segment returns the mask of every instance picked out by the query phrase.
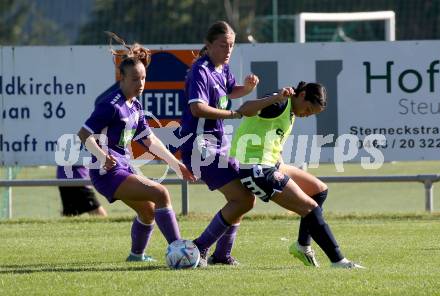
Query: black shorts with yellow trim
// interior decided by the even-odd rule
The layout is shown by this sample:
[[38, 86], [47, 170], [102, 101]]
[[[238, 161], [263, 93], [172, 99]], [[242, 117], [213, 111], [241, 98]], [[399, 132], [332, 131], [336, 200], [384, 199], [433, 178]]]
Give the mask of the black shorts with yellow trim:
[[269, 167], [258, 164], [250, 165], [240, 165], [240, 169], [239, 174], [241, 183], [253, 193], [256, 197], [260, 198], [263, 202], [268, 202], [271, 198], [276, 192], [282, 192], [284, 188], [288, 182], [290, 178], [286, 175], [280, 172], [279, 169], [280, 164], [278, 163], [273, 167]]

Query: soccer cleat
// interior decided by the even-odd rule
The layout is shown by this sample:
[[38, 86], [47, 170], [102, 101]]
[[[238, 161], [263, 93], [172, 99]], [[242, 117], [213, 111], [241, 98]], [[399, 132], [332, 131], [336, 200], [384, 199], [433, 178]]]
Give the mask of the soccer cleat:
[[126, 261], [129, 262], [156, 262], [157, 260], [151, 257], [144, 254], [141, 255], [143, 256], [138, 256], [131, 254], [127, 257]]
[[217, 258], [213, 255], [209, 257], [207, 263], [210, 265], [221, 264], [226, 265], [237, 266], [240, 264], [234, 257], [230, 256], [221, 259]]
[[197, 268], [204, 268], [208, 266], [207, 256], [208, 256], [209, 249], [210, 248], [201, 250], [194, 239], [193, 242], [197, 247], [199, 249], [200, 257], [199, 264], [198, 262]]
[[319, 265], [315, 257], [315, 253], [310, 246], [300, 246], [298, 242], [294, 242], [289, 248], [289, 253], [300, 260], [306, 266], [310, 266], [319, 267]]
[[336, 262], [331, 264], [331, 267], [335, 268], [352, 269], [366, 269], [366, 268], [360, 265], [348, 260], [345, 258], [338, 262]]
[[208, 254], [208, 249], [207, 249], [203, 251], [200, 251], [200, 257], [199, 264], [198, 262], [197, 268], [204, 268], [208, 266], [207, 256]]

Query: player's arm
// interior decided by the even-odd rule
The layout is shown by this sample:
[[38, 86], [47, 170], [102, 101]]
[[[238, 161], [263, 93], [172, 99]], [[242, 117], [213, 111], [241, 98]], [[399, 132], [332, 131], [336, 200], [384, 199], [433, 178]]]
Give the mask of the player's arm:
[[196, 181], [196, 177], [188, 170], [184, 164], [177, 159], [175, 157], [165, 146], [160, 139], [156, 137], [156, 136], [152, 133], [142, 140], [143, 144], [148, 147], [149, 151], [169, 164], [172, 169], [181, 177], [186, 180], [192, 181]]
[[101, 148], [98, 144], [95, 138], [93, 137], [91, 132], [86, 129], [87, 128], [82, 127], [79, 131], [77, 135], [78, 135], [82, 143], [85, 145], [89, 152], [93, 154], [102, 165], [103, 163], [103, 167], [106, 171], [110, 169], [116, 165], [116, 159]]
[[259, 111], [273, 104], [284, 101], [288, 98], [294, 94], [294, 89], [290, 88], [283, 88], [277, 93], [271, 96], [265, 98], [254, 100], [246, 101], [237, 111], [243, 115], [249, 117], [257, 115]]
[[190, 109], [193, 116], [195, 117], [211, 119], [230, 119], [241, 118], [242, 116], [239, 112], [231, 110], [225, 110], [212, 107], [205, 103], [199, 102], [195, 102], [190, 104]]
[[[195, 117], [211, 119], [225, 119], [240, 118], [241, 116], [237, 113], [233, 111], [220, 109], [210, 106], [208, 98], [209, 96], [208, 85], [209, 85], [206, 71], [201, 68], [196, 68], [192, 73], [192, 78], [189, 84], [188, 89], [188, 95], [189, 99], [188, 102], [191, 113]], [[234, 77], [230, 75], [227, 85], [231, 85], [231, 88], [227, 88], [229, 92], [234, 87], [235, 83]]]
[[278, 161], [281, 165], [285, 164], [282, 156], [282, 151], [281, 151], [279, 156]]
[[230, 99], [234, 99], [239, 98], [245, 96], [251, 92], [252, 92], [259, 82], [259, 78], [255, 75], [253, 74], [249, 74], [245, 79], [244, 85], [238, 85], [234, 86], [231, 92], [228, 96]]

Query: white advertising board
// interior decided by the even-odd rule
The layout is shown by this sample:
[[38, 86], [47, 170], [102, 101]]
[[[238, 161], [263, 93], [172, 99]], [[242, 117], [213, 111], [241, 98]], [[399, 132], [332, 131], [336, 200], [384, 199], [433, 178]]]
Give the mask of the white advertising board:
[[[357, 161], [374, 162], [404, 160], [437, 160], [440, 146], [440, 62], [439, 54], [440, 41], [421, 41], [419, 42], [375, 42], [341, 43], [275, 44], [244, 46], [239, 48], [243, 73], [252, 72], [252, 65], [260, 63], [263, 69], [260, 78], [262, 82], [268, 79], [273, 81], [273, 86], [264, 86], [267, 90], [275, 86], [281, 87], [295, 84], [301, 80], [322, 82], [328, 89], [328, 105], [327, 110], [318, 115], [305, 119], [297, 119], [290, 139], [292, 144], [285, 145], [284, 160], [299, 164], [303, 163], [353, 161]], [[329, 143], [321, 147], [320, 135]]]
[[76, 133], [89, 114], [93, 106], [94, 100], [114, 79], [114, 67], [108, 52], [108, 47], [99, 47], [77, 46], [75, 47], [1, 47], [0, 78], [1, 117], [0, 140], [0, 164], [5, 165], [22, 165], [55, 164], [54, 152], [56, 148], [56, 143], [59, 136], [66, 133]]
[[[253, 72], [260, 76], [261, 83], [256, 91], [244, 99], [254, 98], [284, 86], [295, 85], [301, 80], [322, 82], [328, 89], [328, 109], [317, 116], [297, 119], [292, 133], [287, 142], [283, 156], [285, 161], [299, 163], [307, 162], [360, 161], [362, 157], [367, 157], [366, 162], [378, 161], [382, 156], [384, 161], [405, 160], [430, 160], [439, 159], [437, 151], [440, 147], [439, 117], [440, 113], [440, 41], [429, 41], [409, 42], [379, 42], [237, 45], [231, 61], [231, 67], [239, 83], [248, 73]], [[92, 111], [95, 98], [115, 81], [114, 65], [108, 47], [88, 46], [68, 47], [0, 47], [0, 98], [1, 102], [0, 133], [0, 165], [34, 165], [55, 164], [56, 141], [62, 134], [75, 134]], [[166, 46], [166, 49], [198, 49], [199, 45], [183, 46]], [[233, 107], [237, 107], [243, 100], [233, 102]], [[230, 121], [234, 127], [239, 121]]]

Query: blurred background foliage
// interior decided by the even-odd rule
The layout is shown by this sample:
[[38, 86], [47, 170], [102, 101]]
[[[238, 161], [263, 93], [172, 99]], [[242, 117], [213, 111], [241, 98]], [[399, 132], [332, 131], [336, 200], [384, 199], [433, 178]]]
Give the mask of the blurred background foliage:
[[[350, 12], [392, 10], [396, 12], [396, 40], [413, 40], [440, 39], [440, 0], [260, 0], [101, 0], [0, 0], [0, 45], [90, 45], [107, 44], [108, 40], [102, 31], [111, 30], [122, 36], [129, 42], [137, 41], [143, 44], [175, 44], [202, 43], [207, 29], [211, 23], [220, 19], [228, 21], [237, 33], [237, 42], [294, 42], [294, 15], [301, 12]], [[383, 40], [383, 21], [362, 23], [316, 23], [307, 28], [308, 41], [342, 41]]]

